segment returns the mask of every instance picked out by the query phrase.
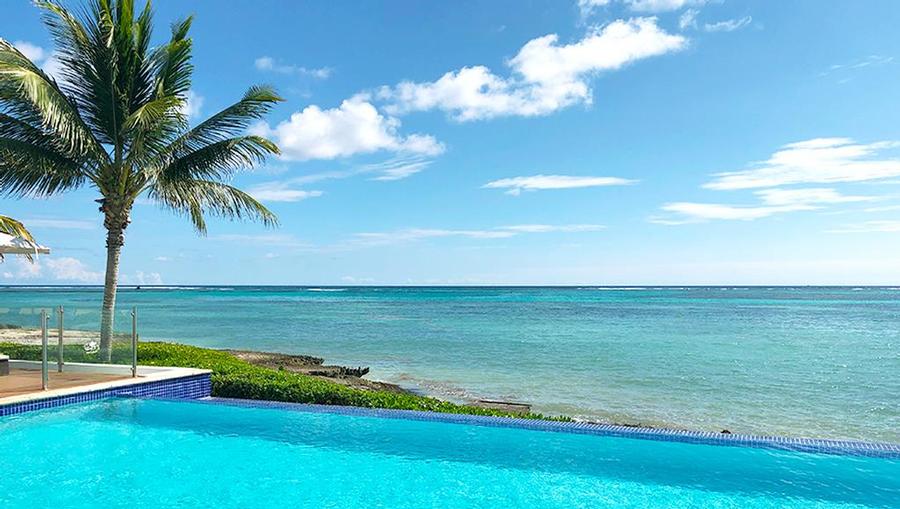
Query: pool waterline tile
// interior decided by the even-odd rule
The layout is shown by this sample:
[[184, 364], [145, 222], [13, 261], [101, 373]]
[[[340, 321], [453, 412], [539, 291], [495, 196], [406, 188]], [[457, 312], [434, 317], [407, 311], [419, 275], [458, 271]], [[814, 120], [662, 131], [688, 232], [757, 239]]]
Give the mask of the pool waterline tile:
[[209, 397], [194, 399], [193, 403], [236, 406], [251, 408], [265, 408], [304, 412], [439, 422], [578, 434], [711, 445], [771, 449], [806, 453], [900, 459], [900, 444], [861, 441], [750, 435], [624, 426], [583, 422], [565, 422], [518, 418], [452, 414], [420, 411], [368, 408]]

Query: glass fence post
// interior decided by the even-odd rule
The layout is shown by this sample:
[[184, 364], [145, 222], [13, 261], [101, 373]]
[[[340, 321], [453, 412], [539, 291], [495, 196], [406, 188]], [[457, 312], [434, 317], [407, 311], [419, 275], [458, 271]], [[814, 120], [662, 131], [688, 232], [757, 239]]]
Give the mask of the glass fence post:
[[64, 333], [64, 326], [63, 322], [64, 316], [64, 308], [60, 305], [57, 310], [58, 314], [58, 360], [57, 364], [58, 372], [63, 373], [64, 355], [64, 343], [63, 339]]
[[137, 351], [138, 347], [137, 324], [137, 310], [135, 305], [132, 310], [131, 314], [132, 318], [132, 377], [137, 377]]
[[41, 309], [41, 316], [42, 348], [42, 390], [47, 390], [49, 385], [48, 353], [48, 339], [49, 341], [48, 331], [49, 317], [46, 309]]

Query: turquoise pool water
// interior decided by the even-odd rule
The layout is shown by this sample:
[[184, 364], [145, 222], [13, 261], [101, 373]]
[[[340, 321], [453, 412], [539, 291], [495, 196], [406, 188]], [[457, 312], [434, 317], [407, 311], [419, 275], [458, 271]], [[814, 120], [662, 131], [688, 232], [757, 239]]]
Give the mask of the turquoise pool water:
[[138, 400], [109, 400], [0, 419], [0, 508], [216, 507], [221, 509], [266, 507], [391, 508], [688, 508], [829, 508], [896, 507], [900, 500], [900, 460], [809, 454], [749, 448], [701, 445], [442, 423], [191, 403]]

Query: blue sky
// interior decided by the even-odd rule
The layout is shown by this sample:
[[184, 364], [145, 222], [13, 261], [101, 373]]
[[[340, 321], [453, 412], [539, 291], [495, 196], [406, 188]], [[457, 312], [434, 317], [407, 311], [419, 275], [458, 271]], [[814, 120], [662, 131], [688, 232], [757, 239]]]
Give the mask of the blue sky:
[[[235, 101], [251, 83], [272, 83], [287, 100], [253, 130], [273, 137], [285, 154], [235, 181], [277, 212], [282, 227], [268, 230], [259, 225], [212, 221], [207, 238], [195, 235], [188, 221], [144, 202], [136, 205], [121, 264], [125, 284], [900, 284], [900, 37], [900, 5], [893, 1], [756, 1], [646, 0], [431, 2], [297, 2], [284, 0], [263, 3], [156, 1], [158, 38], [173, 19], [194, 13], [195, 74], [189, 111], [195, 121]], [[23, 219], [53, 252], [32, 266], [11, 258], [0, 267], [3, 284], [99, 284], [105, 258], [104, 233], [92, 190], [86, 189], [45, 200], [2, 200], [2, 212]], [[0, 33], [53, 72], [52, 46], [35, 7], [19, 0], [5, 4]]]

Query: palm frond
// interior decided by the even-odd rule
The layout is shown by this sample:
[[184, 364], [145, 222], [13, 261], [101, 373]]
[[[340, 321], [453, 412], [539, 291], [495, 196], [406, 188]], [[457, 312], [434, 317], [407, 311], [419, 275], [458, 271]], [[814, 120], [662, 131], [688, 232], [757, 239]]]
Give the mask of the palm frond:
[[272, 108], [275, 104], [284, 100], [270, 86], [253, 86], [244, 95], [241, 100], [217, 113], [190, 130], [172, 144], [176, 154], [194, 150], [205, 145], [215, 143], [244, 132], [250, 126], [253, 121], [263, 118]]
[[[7, 216], [0, 215], [0, 233], [4, 233], [13, 237], [18, 237], [24, 240], [36, 249], [37, 245], [32, 235], [20, 221]], [[34, 261], [30, 254], [24, 254], [23, 256], [30, 261]], [[0, 253], [0, 262], [4, 259], [3, 253]]]
[[276, 216], [267, 208], [250, 195], [232, 186], [215, 181], [187, 178], [157, 182], [148, 188], [148, 196], [164, 207], [189, 216], [196, 230], [201, 234], [206, 234], [207, 230], [205, 215], [209, 214], [218, 217], [240, 220], [244, 219], [260, 221], [267, 226], [274, 226], [278, 224]]
[[17, 220], [7, 216], [0, 215], [0, 232], [15, 237], [19, 237], [33, 244], [35, 242], [33, 236], [21, 222]]
[[78, 188], [88, 180], [79, 163], [56, 151], [52, 147], [6, 137], [0, 137], [0, 193], [7, 195], [38, 197], [50, 196], [58, 192]]
[[243, 169], [249, 169], [264, 161], [268, 155], [279, 153], [278, 147], [270, 141], [260, 136], [249, 135], [224, 140], [211, 144], [177, 158], [167, 167], [163, 169], [159, 178], [165, 180], [188, 178], [224, 179]]
[[106, 154], [80, 115], [77, 106], [66, 97], [55, 81], [48, 76], [7, 41], [0, 39], [0, 105], [7, 113], [30, 120], [39, 121], [42, 127], [57, 137], [68, 153], [90, 153], [101, 159]]

